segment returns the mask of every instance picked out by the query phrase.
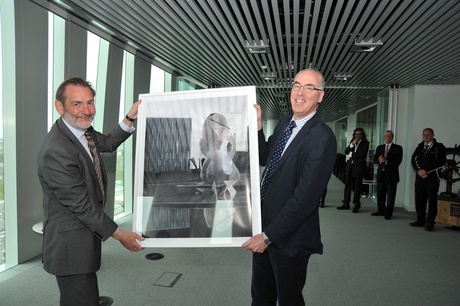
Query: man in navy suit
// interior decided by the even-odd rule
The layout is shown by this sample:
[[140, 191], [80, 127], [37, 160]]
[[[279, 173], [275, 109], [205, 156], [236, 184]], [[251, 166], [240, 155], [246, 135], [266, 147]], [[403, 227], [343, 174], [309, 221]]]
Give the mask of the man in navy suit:
[[[38, 174], [43, 191], [44, 202], [43, 243], [43, 266], [46, 271], [56, 276], [60, 292], [60, 305], [100, 305], [96, 272], [101, 267], [101, 242], [113, 237], [121, 242], [123, 246], [132, 252], [136, 252], [142, 249], [137, 240], [145, 239], [134, 232], [124, 232], [104, 211], [106, 199], [107, 178], [105, 168], [99, 152], [112, 152], [131, 135], [134, 130], [132, 123], [137, 117], [138, 107], [141, 101], [135, 103], [121, 123], [108, 135], [101, 134], [92, 128], [95, 111], [95, 91], [88, 82], [80, 78], [72, 78], [63, 82], [57, 90], [55, 104], [56, 109], [61, 116], [55, 123], [43, 141], [37, 156]], [[89, 132], [95, 144], [96, 154], [100, 164], [96, 169], [96, 158], [93, 158], [85, 132]]]
[[[261, 193], [262, 233], [255, 235], [243, 244], [244, 249], [253, 251], [252, 294], [252, 305], [276, 305], [277, 301], [279, 305], [305, 305], [302, 293], [306, 280], [307, 267], [310, 255], [317, 253], [322, 254], [323, 248], [320, 237], [319, 216], [319, 204], [331, 175], [334, 166], [336, 154], [336, 139], [331, 129], [315, 113], [324, 96], [324, 79], [321, 73], [312, 69], [306, 69], [296, 74], [290, 97], [293, 115], [281, 119], [272, 136], [266, 142], [262, 127], [262, 113], [259, 105], [254, 105], [257, 113], [260, 164], [266, 167], [262, 180]], [[284, 138], [287, 142], [283, 149], [277, 149], [279, 143]], [[290, 126], [293, 131], [285, 136]], [[273, 163], [280, 158], [273, 168]]]
[[379, 145], [376, 149], [373, 162], [378, 165], [377, 174], [377, 204], [378, 210], [370, 214], [374, 216], [384, 216], [385, 219], [390, 220], [392, 216], [394, 208], [397, 186], [400, 179], [399, 174], [399, 165], [401, 164], [403, 156], [403, 148], [399, 145], [393, 143], [394, 134], [391, 130], [387, 130], [384, 134], [385, 144]]

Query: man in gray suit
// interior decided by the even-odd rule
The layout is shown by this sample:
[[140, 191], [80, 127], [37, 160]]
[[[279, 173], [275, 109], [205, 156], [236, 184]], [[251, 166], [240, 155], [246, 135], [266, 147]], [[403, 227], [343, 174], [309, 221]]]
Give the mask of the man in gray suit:
[[[144, 239], [135, 233], [123, 231], [104, 211], [107, 182], [106, 172], [99, 152], [112, 152], [129, 137], [134, 130], [132, 124], [137, 117], [138, 107], [141, 101], [137, 101], [120, 124], [109, 135], [104, 135], [91, 128], [95, 112], [95, 91], [88, 82], [80, 78], [72, 78], [63, 82], [57, 90], [55, 104], [56, 109], [61, 116], [55, 123], [45, 138], [38, 153], [38, 174], [43, 191], [44, 201], [44, 216], [43, 231], [44, 235], [43, 252], [43, 264], [46, 271], [56, 276], [60, 292], [60, 305], [99, 305], [99, 296], [96, 272], [101, 266], [101, 243], [111, 236], [121, 242], [123, 246], [133, 252], [143, 249], [137, 240]], [[88, 144], [93, 142], [93, 156]]]

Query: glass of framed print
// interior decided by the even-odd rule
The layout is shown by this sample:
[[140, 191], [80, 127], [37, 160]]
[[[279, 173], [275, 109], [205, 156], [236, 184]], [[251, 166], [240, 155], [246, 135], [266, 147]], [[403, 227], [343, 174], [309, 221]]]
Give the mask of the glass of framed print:
[[142, 103], [139, 108], [136, 142], [133, 230], [146, 238], [141, 244], [145, 247], [240, 247], [243, 242], [261, 231], [259, 172], [257, 134], [257, 115], [253, 105], [256, 101], [255, 86], [250, 86], [150, 94], [141, 94]]

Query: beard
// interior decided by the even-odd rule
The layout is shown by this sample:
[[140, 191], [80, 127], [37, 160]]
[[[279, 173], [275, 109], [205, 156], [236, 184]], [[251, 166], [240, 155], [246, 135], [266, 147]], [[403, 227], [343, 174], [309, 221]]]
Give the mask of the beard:
[[65, 111], [63, 119], [70, 125], [76, 129], [80, 130], [85, 131], [91, 126], [93, 121], [94, 115], [88, 116], [74, 116], [69, 113], [70, 112]]

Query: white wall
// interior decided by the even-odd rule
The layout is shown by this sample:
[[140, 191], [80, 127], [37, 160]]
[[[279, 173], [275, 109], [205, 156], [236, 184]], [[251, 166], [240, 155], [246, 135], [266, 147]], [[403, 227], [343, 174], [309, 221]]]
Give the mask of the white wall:
[[[423, 129], [428, 127], [434, 129], [436, 141], [443, 143], [448, 148], [454, 147], [456, 144], [460, 144], [460, 135], [459, 131], [460, 123], [460, 86], [448, 86], [444, 85], [432, 86], [424, 86], [419, 85], [399, 90], [397, 112], [395, 138], [395, 142], [403, 146], [404, 152], [403, 162], [400, 167], [401, 181], [398, 186], [398, 191], [396, 201], [396, 206], [401, 206], [410, 211], [415, 211], [414, 192], [415, 173], [412, 168], [411, 163], [411, 156], [416, 147], [422, 140], [422, 133]], [[446, 188], [445, 181], [441, 181], [440, 192], [444, 192]], [[452, 191], [456, 193], [460, 187], [460, 184], [453, 184]]]

